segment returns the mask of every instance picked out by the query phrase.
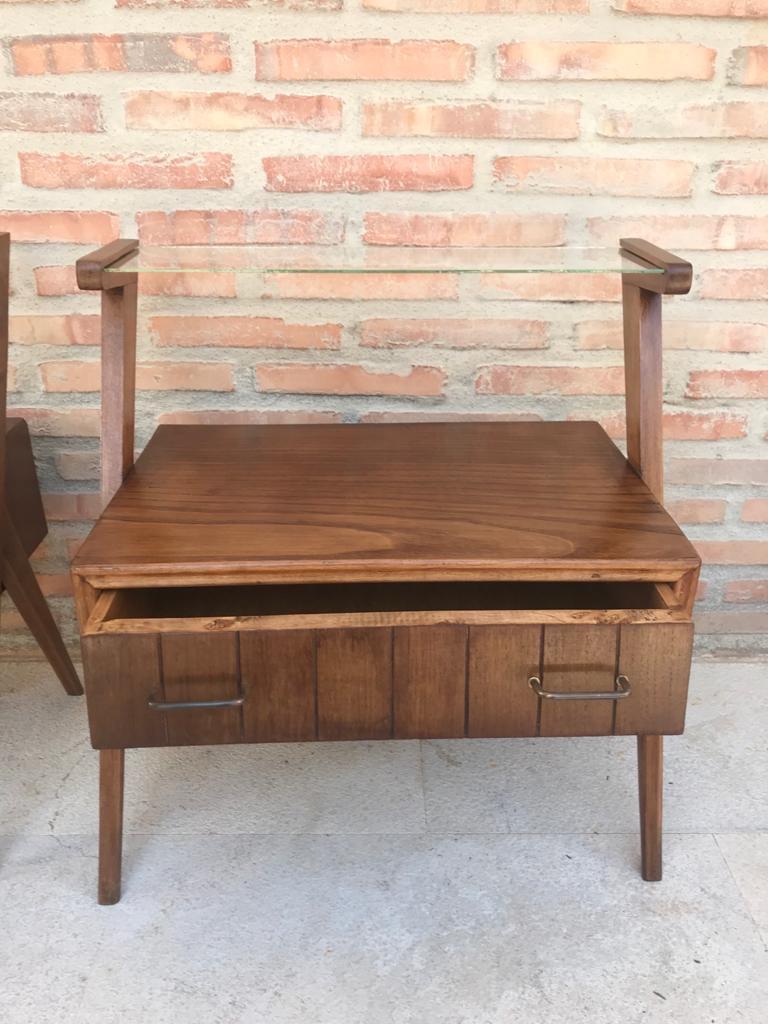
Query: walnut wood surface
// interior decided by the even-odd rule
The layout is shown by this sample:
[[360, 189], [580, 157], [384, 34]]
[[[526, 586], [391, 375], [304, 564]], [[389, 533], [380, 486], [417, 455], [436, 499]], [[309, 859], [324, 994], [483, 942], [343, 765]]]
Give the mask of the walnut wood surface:
[[101, 410], [101, 489], [103, 505], [109, 501], [123, 482], [134, 461], [135, 429], [135, 393], [137, 306], [137, 279], [136, 275], [123, 286], [102, 292]]
[[470, 627], [468, 672], [470, 681], [467, 705], [467, 735], [472, 737], [519, 736], [535, 736], [537, 732], [538, 698], [527, 684], [529, 678], [540, 673], [542, 629], [534, 625]]
[[661, 326], [662, 296], [624, 282], [623, 289], [625, 394], [628, 460], [642, 478], [659, 502], [663, 502], [663, 418], [662, 333]]
[[466, 668], [468, 629], [463, 625], [436, 625], [427, 627], [407, 626], [395, 628], [393, 637], [393, 734], [399, 738], [437, 738], [461, 737], [465, 735], [467, 673]]
[[[600, 625], [589, 626], [559, 625], [544, 628], [541, 680], [545, 689], [556, 692], [570, 693], [582, 691], [598, 691], [613, 692], [617, 671], [617, 649], [618, 631], [616, 627]], [[542, 703], [540, 715], [540, 734], [546, 736], [606, 735], [611, 733], [614, 708], [614, 701], [559, 701], [544, 699]]]
[[675, 579], [700, 563], [691, 545], [597, 423], [481, 423], [276, 426], [164, 426], [157, 432], [76, 557], [73, 570], [91, 579], [183, 581], [186, 577], [220, 583], [228, 579], [244, 581], [291, 580], [508, 578], [530, 570], [557, 578], [569, 571], [577, 575]]
[[640, 275], [632, 276], [631, 272], [623, 274], [623, 281], [635, 283], [649, 291], [667, 294], [688, 294], [692, 284], [692, 265], [679, 257], [643, 239], [633, 238], [624, 238], [619, 241], [622, 253], [631, 259], [650, 266], [656, 267], [664, 271], [664, 276]]
[[139, 243], [136, 239], [116, 239], [99, 249], [78, 260], [76, 264], [76, 276], [78, 287], [83, 290], [100, 290], [106, 286], [103, 278], [103, 274], [106, 268], [129, 256], [138, 249]]

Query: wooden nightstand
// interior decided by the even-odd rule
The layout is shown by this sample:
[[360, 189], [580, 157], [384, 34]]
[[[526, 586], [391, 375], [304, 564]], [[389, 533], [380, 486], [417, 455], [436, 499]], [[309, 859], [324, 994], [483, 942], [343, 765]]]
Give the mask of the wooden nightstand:
[[[700, 559], [661, 504], [661, 294], [690, 288], [690, 265], [643, 242], [625, 241], [625, 265], [611, 257], [623, 277], [629, 459], [625, 459], [597, 423], [485, 422], [272, 426], [163, 426], [132, 466], [136, 280], [144, 268], [134, 242], [117, 242], [78, 264], [80, 286], [103, 289], [103, 456], [105, 511], [73, 562], [92, 741], [101, 752], [100, 903], [119, 900], [124, 748], [191, 744], [396, 738], [638, 735], [643, 876], [661, 878], [662, 736], [683, 730], [693, 631], [690, 619]], [[444, 258], [454, 274], [476, 260], [519, 261], [521, 252], [480, 256], [452, 249]], [[184, 269], [179, 250], [150, 251], [147, 271]], [[389, 251], [379, 273], [431, 258]], [[250, 251], [247, 259], [276, 261], [276, 254]], [[234, 260], [216, 249], [218, 271]]]

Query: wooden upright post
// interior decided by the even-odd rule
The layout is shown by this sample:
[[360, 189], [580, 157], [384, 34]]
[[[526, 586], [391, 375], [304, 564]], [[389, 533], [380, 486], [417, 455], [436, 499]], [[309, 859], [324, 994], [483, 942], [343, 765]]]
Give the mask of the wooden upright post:
[[133, 464], [135, 437], [135, 379], [137, 300], [137, 273], [119, 273], [116, 268], [138, 249], [138, 240], [119, 239], [79, 260], [76, 267], [78, 286], [85, 290], [102, 291], [101, 350], [101, 493], [103, 506], [111, 500]]
[[[623, 277], [623, 317], [627, 453], [628, 461], [649, 487], [659, 502], [663, 503], [663, 386], [662, 363], [662, 294], [686, 294], [691, 287], [692, 269], [689, 263], [640, 239], [621, 239], [621, 254], [640, 267], [653, 268], [661, 273], [648, 274], [627, 272]], [[644, 880], [656, 881], [662, 878], [663, 751], [663, 735], [638, 736], [638, 770], [642, 871]]]

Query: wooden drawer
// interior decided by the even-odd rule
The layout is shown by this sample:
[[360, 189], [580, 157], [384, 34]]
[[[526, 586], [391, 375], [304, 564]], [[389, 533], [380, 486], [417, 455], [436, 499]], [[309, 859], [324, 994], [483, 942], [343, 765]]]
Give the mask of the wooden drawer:
[[395, 584], [298, 587], [190, 588], [105, 592], [99, 599], [82, 635], [91, 736], [96, 748], [246, 742], [446, 737], [543, 736], [679, 733], [683, 730], [693, 627], [675, 605], [669, 588], [647, 584], [505, 584]]

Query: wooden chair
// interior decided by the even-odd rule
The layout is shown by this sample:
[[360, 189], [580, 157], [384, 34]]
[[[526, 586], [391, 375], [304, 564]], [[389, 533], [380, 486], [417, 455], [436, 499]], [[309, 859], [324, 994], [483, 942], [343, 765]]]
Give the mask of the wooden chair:
[[0, 233], [0, 495], [2, 499], [0, 506], [0, 590], [6, 589], [15, 605], [68, 694], [79, 695], [83, 693], [80, 681], [29, 562], [29, 556], [48, 532], [41, 502], [27, 426], [21, 419], [6, 420], [7, 371], [9, 334], [8, 325], [9, 259], [10, 236]]

